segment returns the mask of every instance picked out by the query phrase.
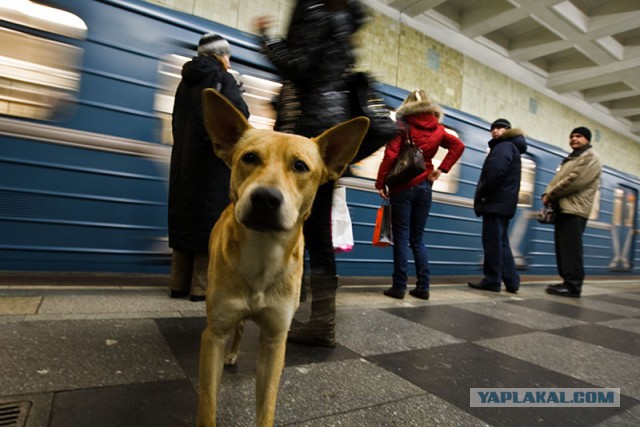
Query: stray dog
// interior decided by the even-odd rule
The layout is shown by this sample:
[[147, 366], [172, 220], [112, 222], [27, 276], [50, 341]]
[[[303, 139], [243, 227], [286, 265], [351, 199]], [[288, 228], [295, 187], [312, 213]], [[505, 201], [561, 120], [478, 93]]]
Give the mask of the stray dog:
[[216, 403], [224, 365], [226, 341], [235, 330], [237, 334], [228, 362], [235, 362], [237, 347], [245, 319], [252, 319], [260, 328], [259, 347], [256, 366], [256, 404], [257, 426], [273, 426], [277, 395], [285, 358], [286, 340], [291, 321], [298, 306], [303, 268], [304, 244], [302, 230], [303, 222], [309, 215], [317, 189], [322, 183], [339, 178], [356, 153], [369, 125], [368, 118], [359, 117], [338, 125], [311, 139], [296, 135], [252, 128], [245, 118], [222, 96], [211, 88], [203, 91], [203, 118], [216, 153], [231, 168], [230, 205], [225, 209], [212, 230], [209, 245], [208, 288], [206, 296], [207, 325], [201, 336], [199, 383], [198, 426], [216, 426]]

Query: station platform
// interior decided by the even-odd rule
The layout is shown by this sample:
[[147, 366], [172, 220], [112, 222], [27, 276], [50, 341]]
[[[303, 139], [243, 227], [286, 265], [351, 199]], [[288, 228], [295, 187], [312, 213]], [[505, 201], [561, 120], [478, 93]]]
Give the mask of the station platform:
[[[580, 299], [553, 297], [543, 291], [550, 282], [526, 280], [518, 294], [482, 292], [461, 283], [438, 282], [432, 286], [430, 301], [421, 301], [408, 295], [401, 301], [382, 296], [384, 286], [367, 283], [340, 288], [337, 300], [337, 346], [333, 349], [289, 345], [278, 399], [276, 426], [640, 426], [640, 278], [608, 279], [589, 277]], [[0, 285], [0, 426], [57, 427], [171, 427], [195, 425], [196, 417], [199, 338], [205, 324], [204, 302], [170, 299], [164, 286], [132, 286], [125, 283], [30, 285], [4, 278]], [[620, 388], [620, 407], [471, 407], [470, 388]], [[255, 424], [254, 372], [258, 329], [248, 322], [237, 367], [225, 369], [219, 401], [218, 426], [250, 426]], [[303, 303], [297, 318], [303, 321], [309, 307]]]

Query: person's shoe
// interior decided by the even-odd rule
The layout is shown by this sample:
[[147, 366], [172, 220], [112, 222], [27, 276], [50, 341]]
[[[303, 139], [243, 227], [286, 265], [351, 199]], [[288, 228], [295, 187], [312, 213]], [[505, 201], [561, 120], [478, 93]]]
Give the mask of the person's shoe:
[[506, 290], [506, 292], [513, 294], [519, 293], [518, 292], [519, 288], [513, 288], [507, 287]]
[[547, 289], [551, 288], [552, 289], [560, 289], [565, 287], [564, 284], [560, 283], [556, 284], [553, 284], [548, 286]]
[[287, 341], [298, 344], [332, 348], [336, 346], [334, 327], [334, 324], [322, 324], [318, 322], [301, 323], [297, 322], [292, 324], [292, 326], [288, 332]]
[[189, 300], [192, 302], [201, 302], [206, 300], [206, 296], [204, 295], [190, 295]]
[[468, 282], [468, 286], [474, 289], [495, 292], [500, 292], [500, 289], [491, 288], [485, 285], [481, 282], [477, 283], [472, 282]]
[[420, 290], [416, 288], [410, 291], [409, 294], [416, 298], [422, 299], [424, 300], [428, 300], [430, 295], [429, 290]]
[[405, 291], [403, 291], [392, 287], [388, 289], [383, 291], [384, 295], [389, 297], [399, 299], [403, 299], [405, 295]]
[[551, 285], [546, 288], [546, 293], [553, 295], [572, 298], [580, 298], [580, 293], [571, 290], [564, 285]]
[[189, 295], [189, 291], [177, 290], [170, 290], [170, 298], [181, 298], [185, 297]]

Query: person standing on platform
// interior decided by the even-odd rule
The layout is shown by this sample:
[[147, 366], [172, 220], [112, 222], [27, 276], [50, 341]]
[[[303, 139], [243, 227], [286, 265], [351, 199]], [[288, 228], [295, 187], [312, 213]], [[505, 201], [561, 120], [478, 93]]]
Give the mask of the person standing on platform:
[[[366, 20], [360, 0], [297, 0], [295, 4], [287, 34], [286, 39], [270, 38], [267, 33], [272, 21], [267, 17], [257, 17], [254, 24], [262, 39], [263, 49], [268, 58], [276, 67], [284, 80], [279, 99], [275, 104], [277, 113], [275, 130], [294, 133], [308, 137], [314, 137], [336, 125], [351, 118], [350, 105], [344, 76], [354, 66], [355, 58], [351, 37]], [[328, 347], [335, 347], [335, 301], [338, 284], [331, 228], [331, 213], [332, 199], [335, 182], [331, 181], [318, 188], [310, 216], [305, 222], [303, 232], [310, 265], [311, 313], [309, 323], [294, 322], [289, 332], [288, 341], [303, 344]]]
[[521, 178], [521, 155], [527, 150], [527, 142], [521, 129], [511, 128], [511, 124], [507, 119], [499, 118], [492, 123], [490, 129], [492, 139], [488, 142], [489, 152], [484, 162], [474, 197], [474, 211], [477, 216], [482, 216], [482, 241], [484, 252], [483, 272], [485, 277], [479, 282], [469, 282], [468, 286], [475, 289], [496, 292], [500, 292], [503, 281], [508, 293], [517, 293], [520, 286], [520, 278], [517, 271], [508, 236], [509, 222], [516, 212]]
[[245, 117], [249, 118], [249, 111], [235, 78], [227, 71], [230, 66], [230, 44], [219, 35], [210, 33], [201, 37], [196, 56], [182, 67], [182, 77], [176, 93], [172, 119], [173, 144], [170, 165], [169, 202], [168, 207], [169, 246], [173, 249], [172, 254], [170, 284], [170, 298], [189, 297], [191, 301], [204, 301], [207, 287], [208, 243], [212, 227], [229, 203], [230, 170], [222, 160], [215, 155], [212, 144], [204, 126], [201, 99], [203, 90], [207, 88], [216, 89], [230, 101]]
[[572, 131], [570, 135], [569, 144], [573, 151], [564, 159], [558, 171], [547, 187], [542, 197], [542, 201], [545, 206], [553, 206], [556, 213], [554, 225], [554, 236], [556, 257], [558, 272], [562, 279], [563, 283], [547, 286], [546, 292], [553, 295], [576, 298], [580, 297], [584, 279], [583, 252], [583, 244], [582, 237], [593, 206], [596, 194], [599, 188], [602, 165], [591, 144], [591, 131], [585, 127], [578, 127]]
[[[446, 131], [440, 121], [443, 116], [442, 109], [437, 105], [433, 104], [425, 91], [419, 90], [410, 93], [396, 112], [401, 130], [386, 146], [383, 159], [380, 165], [375, 186], [383, 199], [390, 199], [393, 242], [393, 263], [392, 286], [382, 293], [390, 298], [403, 299], [407, 288], [408, 274], [408, 247], [412, 251], [415, 264], [417, 284], [415, 288], [408, 293], [414, 297], [426, 300], [430, 297], [430, 274], [427, 251], [424, 242], [424, 230], [430, 211], [432, 199], [432, 186], [442, 173], [447, 173], [460, 158], [465, 147], [460, 139]], [[395, 163], [408, 134], [415, 145], [422, 150], [426, 168], [424, 172], [406, 182], [396, 184], [388, 187], [385, 182], [388, 175]], [[436, 170], [433, 165], [432, 160], [440, 147], [446, 148], [448, 152]]]

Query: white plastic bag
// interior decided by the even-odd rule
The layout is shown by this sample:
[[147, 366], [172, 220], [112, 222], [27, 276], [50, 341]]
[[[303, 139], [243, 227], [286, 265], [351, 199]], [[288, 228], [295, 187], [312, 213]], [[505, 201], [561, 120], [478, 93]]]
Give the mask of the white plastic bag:
[[346, 188], [343, 186], [339, 186], [333, 192], [331, 217], [332, 225], [332, 239], [335, 252], [350, 252], [353, 248], [354, 242], [352, 228], [352, 223], [346, 200]]

